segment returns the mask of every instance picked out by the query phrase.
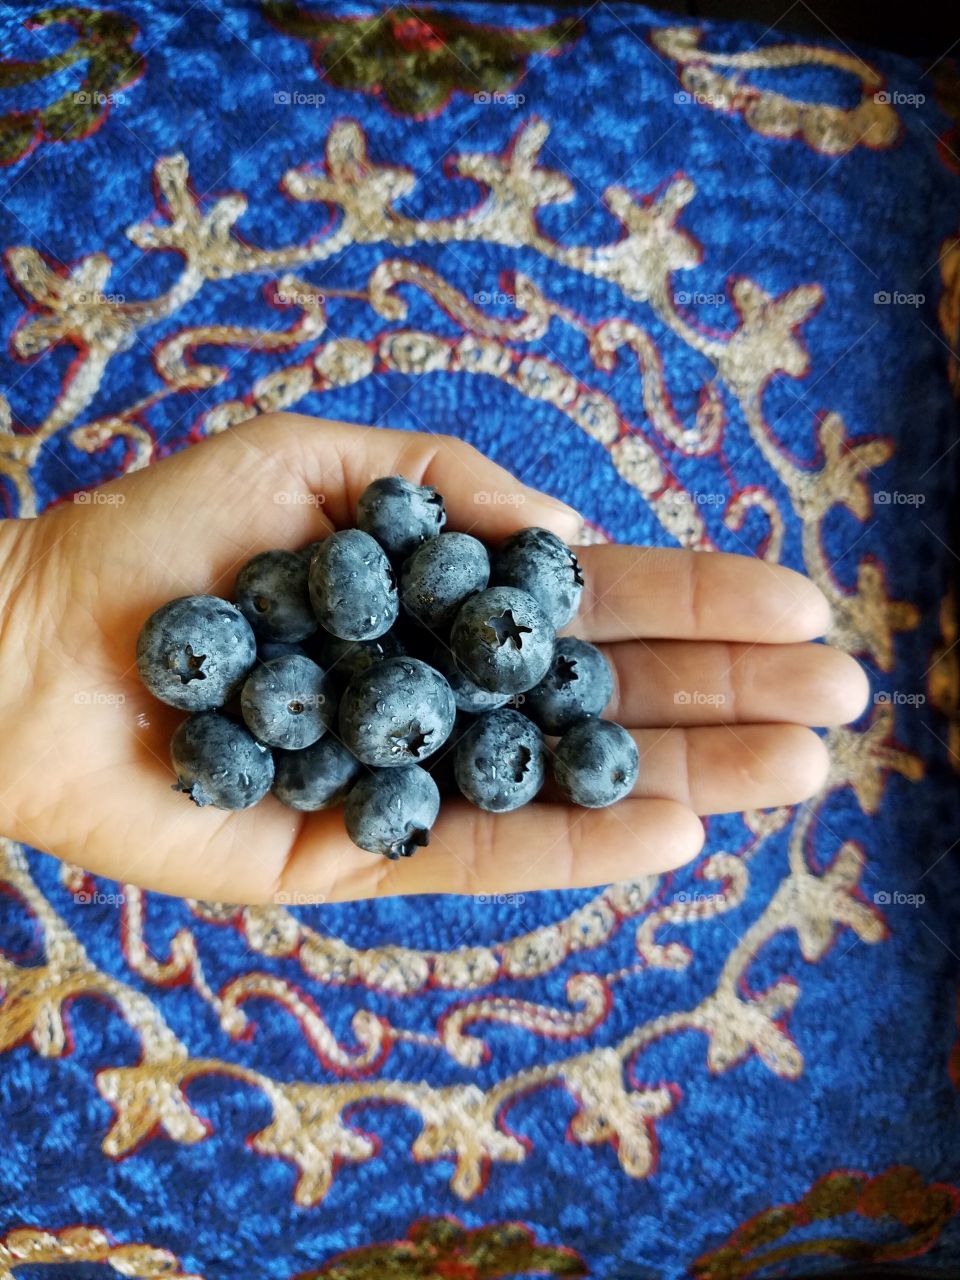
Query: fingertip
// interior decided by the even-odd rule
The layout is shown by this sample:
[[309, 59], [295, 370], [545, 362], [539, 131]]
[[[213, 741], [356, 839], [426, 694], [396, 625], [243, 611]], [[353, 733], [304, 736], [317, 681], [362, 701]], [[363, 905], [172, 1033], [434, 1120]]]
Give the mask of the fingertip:
[[700, 817], [687, 807], [677, 802], [670, 802], [676, 811], [673, 818], [677, 833], [675, 846], [672, 851], [674, 858], [664, 870], [673, 870], [688, 863], [701, 853], [706, 839], [705, 827]]
[[807, 576], [789, 568], [782, 567], [789, 576], [791, 586], [796, 594], [800, 623], [809, 639], [825, 636], [830, 630], [833, 623], [832, 609], [829, 601], [822, 589]]
[[[621, 880], [640, 874], [662, 874], [686, 864], [699, 854], [705, 841], [705, 829], [699, 817], [687, 806], [678, 801], [658, 798], [632, 799], [599, 812], [609, 816], [611, 822], [617, 821], [629, 831], [631, 850], [629, 865], [622, 868]], [[621, 854], [618, 859], [622, 864], [625, 860]]]
[[[528, 509], [523, 523], [527, 525], [534, 524], [547, 528], [569, 545], [574, 544], [582, 537], [584, 528], [584, 519], [574, 508], [550, 495], [538, 490], [528, 489], [535, 510], [532, 512]], [[530, 519], [531, 515], [535, 515], [536, 519]]]
[[833, 713], [825, 723], [841, 725], [857, 720], [870, 704], [871, 688], [867, 673], [859, 661], [853, 656], [827, 646], [816, 646], [830, 655], [830, 668], [825, 677], [826, 699], [833, 708]]

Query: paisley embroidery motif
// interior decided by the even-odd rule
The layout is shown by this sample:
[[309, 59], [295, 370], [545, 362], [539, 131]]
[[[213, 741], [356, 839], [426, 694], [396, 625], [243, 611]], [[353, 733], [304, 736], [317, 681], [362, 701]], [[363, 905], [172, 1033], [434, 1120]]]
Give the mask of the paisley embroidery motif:
[[75, 141], [88, 136], [104, 123], [112, 105], [123, 102], [123, 91], [141, 77], [145, 60], [132, 46], [139, 33], [137, 25], [121, 13], [66, 5], [47, 9], [33, 15], [28, 21], [29, 27], [41, 30], [58, 23], [69, 24], [78, 35], [71, 47], [33, 62], [0, 58], [0, 90], [50, 78], [75, 65], [86, 63], [86, 70], [77, 87], [45, 106], [26, 111], [11, 111], [0, 117], [0, 165], [11, 165], [25, 156], [43, 141]]
[[[58, 1231], [46, 1230], [39, 1227], [20, 1227], [6, 1232], [0, 1239], [0, 1280], [16, 1280], [16, 1272], [21, 1267], [35, 1267], [47, 1264], [106, 1263], [113, 1273], [131, 1280], [205, 1280], [202, 1276], [181, 1271], [176, 1257], [166, 1249], [138, 1243], [120, 1244], [113, 1242], [104, 1230], [88, 1226], [70, 1226]], [[68, 1277], [73, 1269], [69, 1267], [64, 1274]], [[105, 1280], [110, 1273], [104, 1270]]]
[[[667, 27], [654, 29], [650, 36], [653, 46], [678, 63], [687, 101], [718, 111], [740, 114], [750, 128], [763, 136], [785, 139], [797, 138], [823, 154], [841, 156], [860, 146], [876, 149], [892, 147], [900, 134], [900, 122], [887, 94], [883, 92], [884, 78], [871, 66], [853, 54], [822, 47], [794, 44], [770, 45], [730, 54], [709, 52], [700, 46], [700, 27]], [[772, 91], [756, 88], [738, 79], [741, 71], [784, 68], [814, 64], [850, 73], [860, 82], [861, 100], [854, 109], [846, 109], [823, 102], [800, 101]], [[733, 74], [724, 75], [717, 67], [729, 68]]]
[[582, 34], [583, 24], [578, 17], [563, 18], [545, 25], [523, 28], [478, 24], [438, 9], [399, 4], [366, 17], [349, 17], [301, 8], [290, 0], [263, 0], [263, 13], [281, 32], [309, 42], [315, 67], [328, 82], [338, 88], [379, 95], [397, 113], [419, 119], [441, 112], [455, 92], [474, 95], [481, 103], [516, 86], [524, 74], [529, 56], [535, 53], [555, 54], [563, 51]]
[[[899, 1165], [872, 1177], [862, 1173], [834, 1172], [821, 1179], [796, 1203], [778, 1205], [757, 1215], [735, 1231], [727, 1243], [698, 1259], [691, 1268], [695, 1280], [746, 1280], [787, 1264], [792, 1259], [837, 1258], [860, 1262], [886, 1262], [912, 1257], [930, 1248], [960, 1209], [960, 1191], [945, 1183], [924, 1183], [916, 1169]], [[891, 1218], [898, 1228], [895, 1240], [874, 1243], [852, 1235], [840, 1220], [856, 1216], [875, 1222]], [[835, 1231], [804, 1238], [801, 1230], [813, 1223], [830, 1225], [836, 1220]], [[800, 1238], [789, 1240], [794, 1230]]]

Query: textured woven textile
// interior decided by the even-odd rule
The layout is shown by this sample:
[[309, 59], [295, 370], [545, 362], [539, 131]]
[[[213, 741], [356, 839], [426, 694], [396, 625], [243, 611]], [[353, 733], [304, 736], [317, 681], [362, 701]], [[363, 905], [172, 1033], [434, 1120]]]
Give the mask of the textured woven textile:
[[808, 572], [832, 601], [835, 643], [866, 663], [876, 696], [860, 722], [828, 733], [834, 764], [825, 792], [799, 808], [710, 819], [706, 852], [684, 871], [589, 892], [328, 905], [290, 901], [253, 909], [164, 897], [90, 877], [39, 852], [0, 842], [0, 1276], [270, 1278], [595, 1276], [605, 1280], [739, 1280], [916, 1256], [945, 1278], [960, 1275], [958, 660], [952, 517], [957, 501], [957, 352], [960, 323], [960, 148], [942, 77], [901, 58], [729, 24], [693, 29], [638, 7], [588, 2], [581, 11], [486, 5], [405, 8], [119, 0], [107, 7], [0, 11], [0, 247], [4, 250], [0, 511], [27, 516], [268, 409], [457, 434], [584, 513], [589, 538], [747, 552]]

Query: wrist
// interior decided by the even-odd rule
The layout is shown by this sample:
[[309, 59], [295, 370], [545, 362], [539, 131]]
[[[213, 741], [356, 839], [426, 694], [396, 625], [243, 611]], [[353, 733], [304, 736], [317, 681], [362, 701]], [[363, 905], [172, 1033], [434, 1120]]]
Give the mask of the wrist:
[[16, 602], [23, 592], [31, 558], [30, 545], [35, 521], [27, 519], [5, 518], [0, 520], [0, 657], [4, 650], [3, 639], [15, 625], [17, 614]]
[[30, 519], [0, 518], [0, 718], [3, 724], [3, 739], [0, 746], [0, 834], [20, 841], [24, 834], [19, 830], [16, 780], [23, 772], [18, 745], [25, 694], [32, 682], [29, 661], [30, 648], [29, 644], [30, 624], [24, 619], [29, 615], [31, 598], [35, 593], [32, 569], [36, 561], [36, 520]]

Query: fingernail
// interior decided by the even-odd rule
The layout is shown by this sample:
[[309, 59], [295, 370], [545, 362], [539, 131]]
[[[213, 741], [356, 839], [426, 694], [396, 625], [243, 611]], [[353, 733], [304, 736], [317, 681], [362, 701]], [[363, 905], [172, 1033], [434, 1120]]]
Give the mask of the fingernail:
[[578, 511], [564, 502], [556, 498], [549, 494], [540, 492], [540, 497], [551, 507], [581, 522], [583, 518]]

